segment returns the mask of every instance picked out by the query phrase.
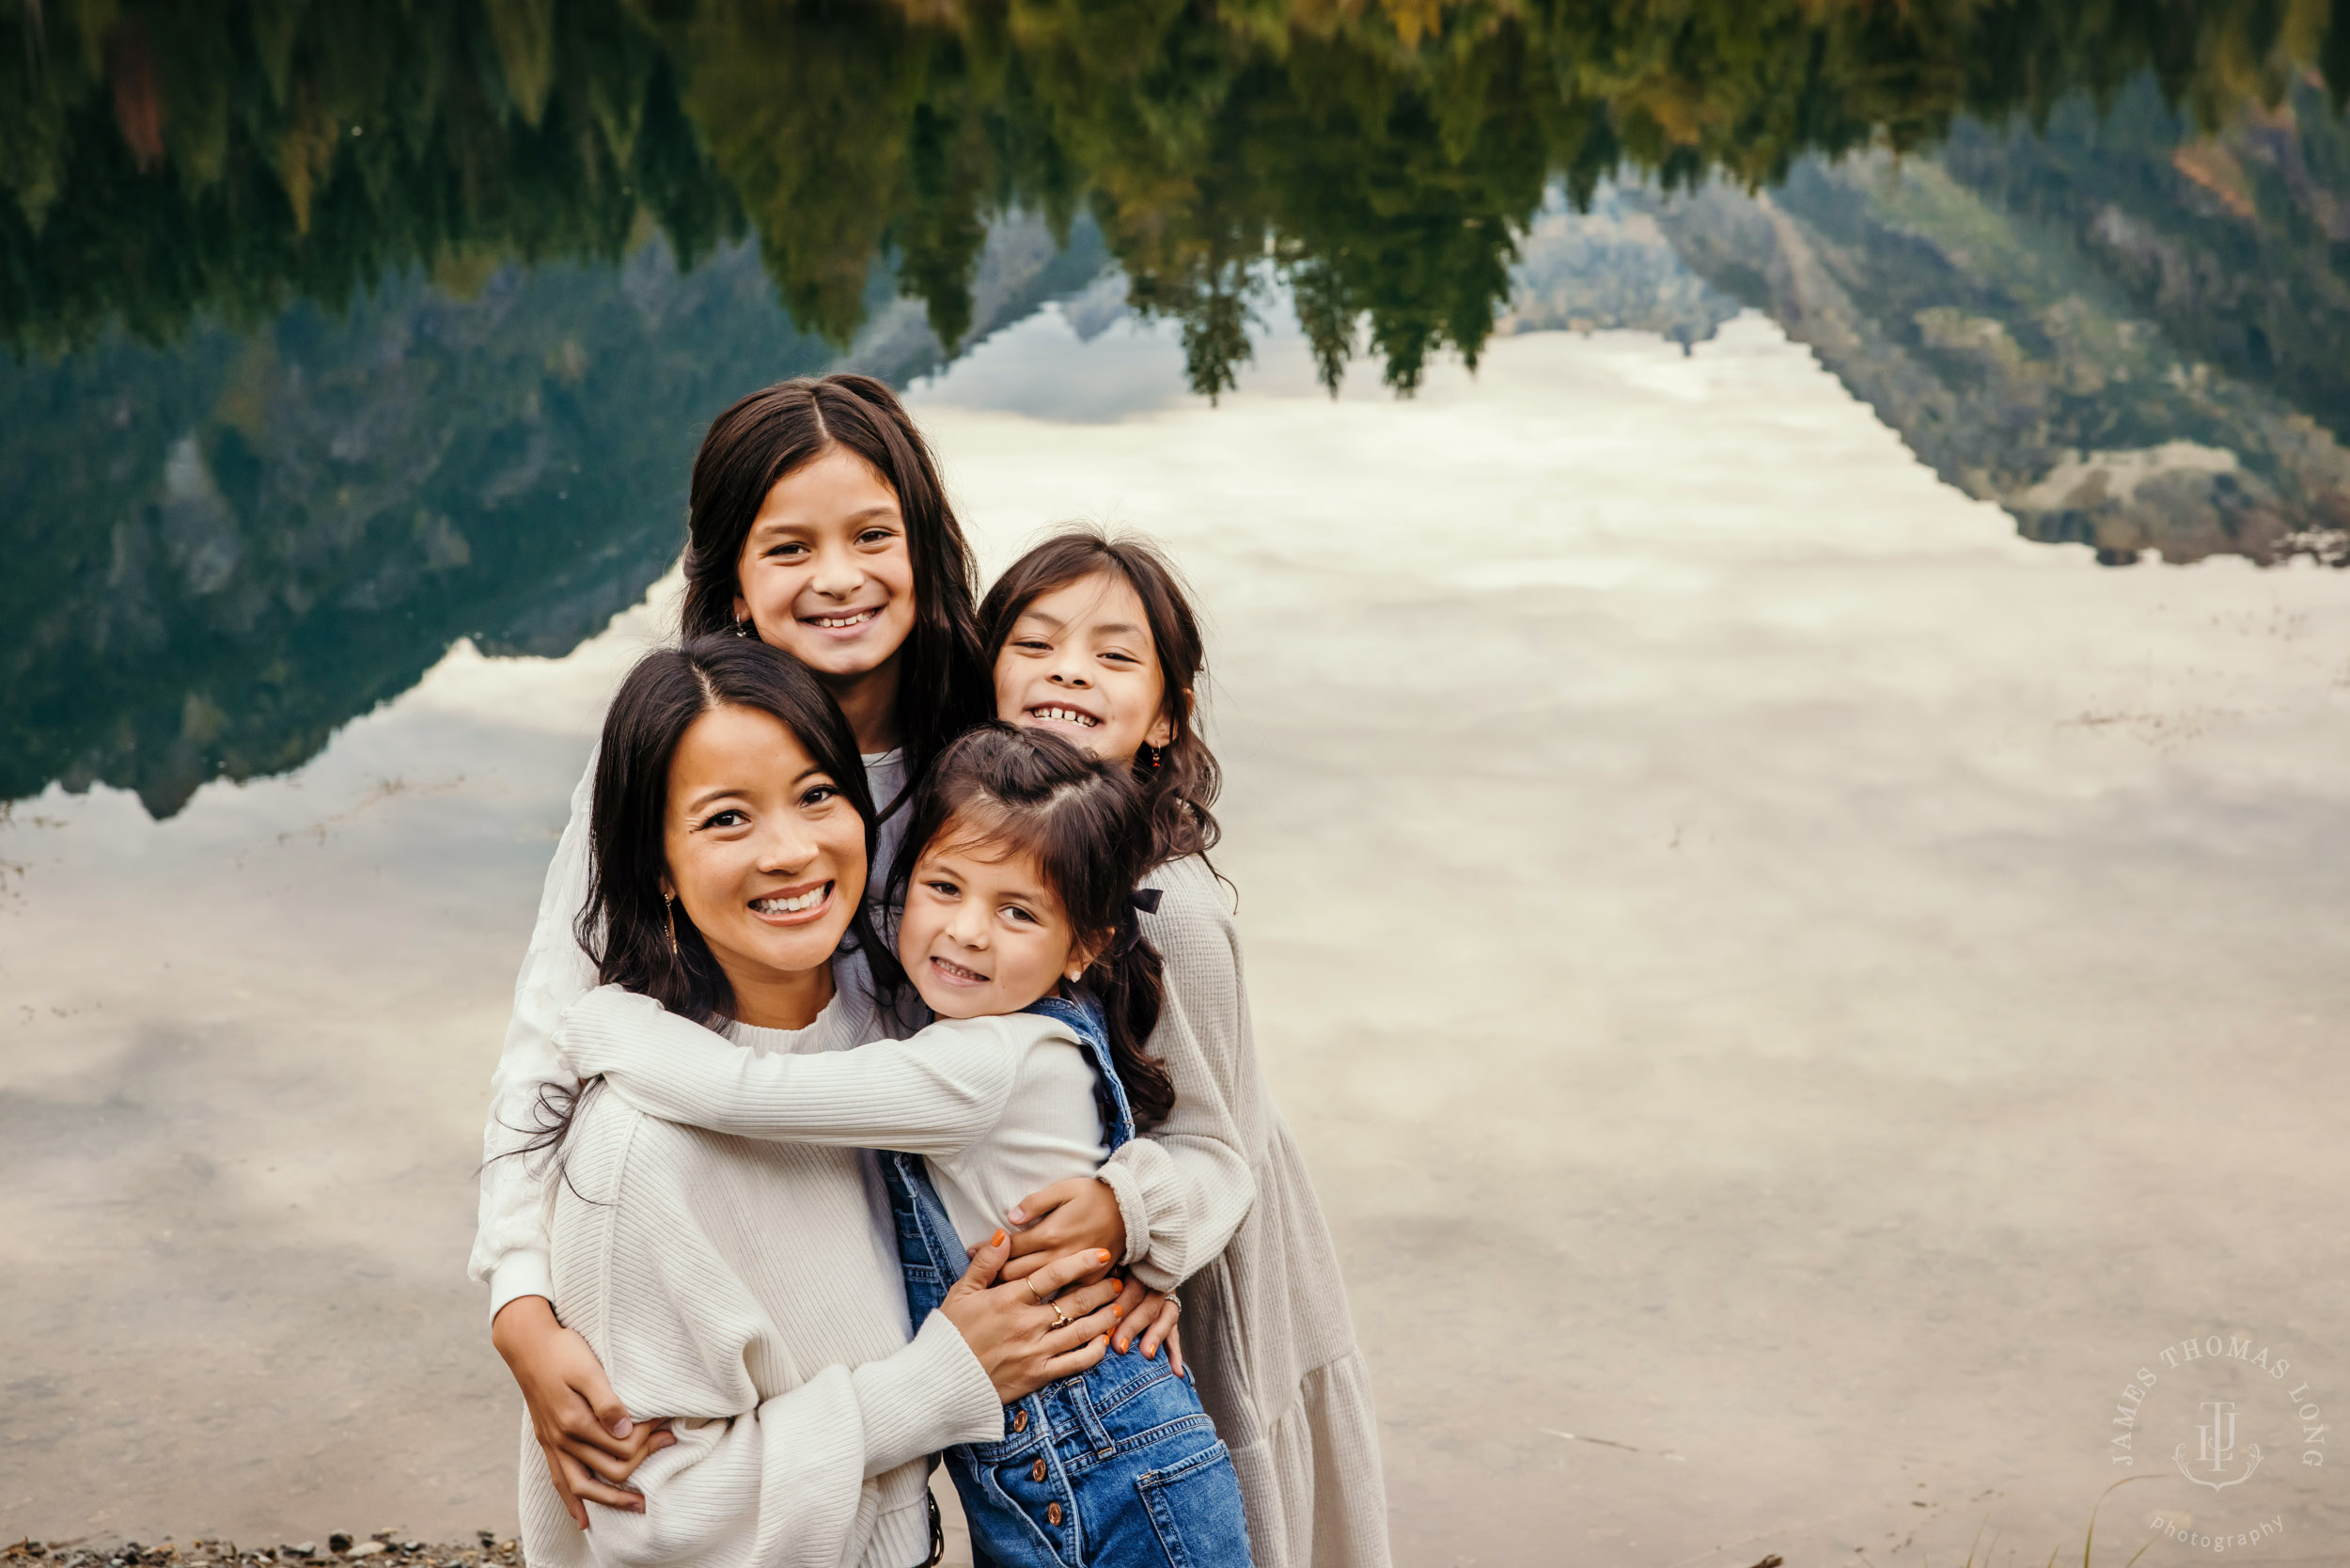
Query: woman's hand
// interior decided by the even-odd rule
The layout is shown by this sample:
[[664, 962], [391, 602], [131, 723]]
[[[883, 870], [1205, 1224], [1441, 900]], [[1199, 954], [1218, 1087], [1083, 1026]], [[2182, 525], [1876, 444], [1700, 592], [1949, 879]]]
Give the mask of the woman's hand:
[[1120, 1325], [1113, 1337], [1113, 1350], [1125, 1355], [1138, 1337], [1145, 1358], [1154, 1358], [1162, 1344], [1168, 1350], [1171, 1367], [1179, 1376], [1183, 1371], [1180, 1338], [1177, 1328], [1181, 1307], [1179, 1296], [1151, 1289], [1129, 1277], [1116, 1306], [1120, 1314]]
[[493, 1323], [493, 1341], [522, 1390], [557, 1492], [575, 1525], [585, 1531], [589, 1524], [583, 1498], [629, 1512], [643, 1512], [643, 1495], [624, 1485], [646, 1456], [677, 1442], [666, 1419], [634, 1423], [613, 1392], [595, 1354], [580, 1335], [560, 1325], [546, 1297], [519, 1296], [500, 1310]]
[[1010, 1252], [1006, 1233], [999, 1230], [988, 1244], [975, 1250], [967, 1274], [949, 1290], [939, 1310], [957, 1327], [989, 1376], [1001, 1402], [1009, 1404], [1058, 1380], [1088, 1370], [1103, 1359], [1122, 1309], [1113, 1305], [1121, 1288], [1117, 1280], [1079, 1281], [1108, 1267], [1112, 1256], [1100, 1249], [1056, 1260], [1017, 1282], [995, 1283]]
[[1104, 1251], [1112, 1262], [1124, 1258], [1126, 1247], [1125, 1225], [1114, 1191], [1096, 1176], [1069, 1178], [1042, 1188], [1008, 1212], [1006, 1218], [1014, 1230], [1011, 1261], [1002, 1273], [1007, 1280], [1023, 1279], [1053, 1259], [1074, 1252]]

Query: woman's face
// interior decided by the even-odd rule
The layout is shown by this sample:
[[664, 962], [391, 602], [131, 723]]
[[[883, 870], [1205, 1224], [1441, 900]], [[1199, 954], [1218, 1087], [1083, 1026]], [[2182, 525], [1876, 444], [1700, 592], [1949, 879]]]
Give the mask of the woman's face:
[[1165, 746], [1172, 740], [1172, 727], [1165, 713], [1165, 682], [1141, 601], [1127, 581], [1114, 572], [1100, 572], [1037, 596], [1018, 616], [994, 666], [997, 718], [1005, 723], [1053, 731], [1104, 760], [1131, 760], [1141, 745]]
[[897, 939], [900, 959], [925, 1002], [941, 1017], [1006, 1016], [1054, 992], [1059, 980], [1081, 976], [1091, 955], [1076, 944], [1066, 915], [1031, 858], [980, 839], [950, 819], [923, 850], [912, 874]]
[[701, 714], [683, 734], [670, 763], [664, 838], [668, 875], [664, 884], [703, 936], [739, 995], [783, 983], [829, 963], [864, 892], [867, 875], [864, 823], [854, 807], [787, 725], [760, 710], [726, 706]]
[[795, 656], [821, 675], [846, 679], [870, 673], [898, 654], [915, 621], [914, 576], [906, 528], [896, 494], [870, 463], [838, 445], [777, 480], [754, 520], [737, 562], [736, 619], [749, 619], [762, 640]]

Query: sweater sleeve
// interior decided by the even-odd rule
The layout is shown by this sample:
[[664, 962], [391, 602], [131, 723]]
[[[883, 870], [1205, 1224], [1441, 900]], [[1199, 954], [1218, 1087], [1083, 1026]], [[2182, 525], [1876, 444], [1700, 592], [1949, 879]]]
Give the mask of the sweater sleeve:
[[552, 1034], [564, 1008], [596, 985], [595, 968], [576, 939], [574, 924], [588, 899], [589, 876], [588, 829], [595, 762], [593, 752], [572, 798], [571, 814], [545, 878], [533, 933], [516, 981], [512, 1013], [492, 1085], [491, 1106], [484, 1135], [478, 1231], [468, 1265], [470, 1278], [490, 1285], [492, 1318], [510, 1300], [528, 1294], [551, 1296], [547, 1208], [549, 1163], [515, 1152], [540, 1128], [543, 1092], [575, 1090], [580, 1083], [553, 1048]]
[[668, 1564], [836, 1564], [848, 1560], [869, 1496], [862, 1482], [954, 1444], [995, 1440], [1003, 1435], [1003, 1410], [986, 1375], [952, 1324], [934, 1312], [904, 1351], [857, 1367], [833, 1366], [737, 1418], [676, 1423], [678, 1444], [648, 1459], [634, 1478], [647, 1501], [642, 1514], [592, 1505], [587, 1542], [595, 1560], [611, 1568], [649, 1568]]
[[1161, 908], [1143, 917], [1145, 933], [1164, 959], [1165, 1001], [1147, 1047], [1166, 1064], [1177, 1093], [1167, 1121], [1118, 1149], [1098, 1174], [1117, 1197], [1127, 1237], [1127, 1263], [1136, 1277], [1155, 1289], [1173, 1290], [1221, 1253], [1254, 1203], [1257, 1189], [1237, 1109], [1258, 1074], [1235, 933], [1212, 875], [1196, 857], [1161, 869]]
[[628, 1105], [666, 1121], [725, 1134], [763, 1139], [890, 1150], [935, 1157], [957, 1154], [981, 1139], [998, 1122], [1016, 1079], [1023, 1036], [1058, 1026], [1032, 1014], [934, 1023], [909, 1040], [876, 1041], [853, 1050], [807, 1054], [754, 1052], [615, 985], [584, 996], [564, 1013], [555, 1043], [569, 1070], [583, 1079], [601, 1075]]

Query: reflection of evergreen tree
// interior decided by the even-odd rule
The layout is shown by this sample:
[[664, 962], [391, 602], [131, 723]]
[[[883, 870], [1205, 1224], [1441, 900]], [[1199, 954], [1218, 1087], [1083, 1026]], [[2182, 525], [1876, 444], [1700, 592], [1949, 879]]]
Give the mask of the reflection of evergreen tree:
[[968, 331], [971, 276], [989, 216], [1017, 204], [1065, 222], [1089, 203], [1145, 309], [1182, 319], [1196, 385], [1214, 391], [1246, 355], [1250, 293], [1266, 264], [1313, 295], [1317, 354], [1332, 374], [1365, 342], [1402, 388], [1443, 348], [1475, 358], [1505, 291], [1513, 243], [1554, 178], [1582, 197], [1613, 174], [1649, 174], [1676, 188], [1717, 175], [1749, 186], [1778, 180], [1800, 156], [1938, 141], [1960, 117], [2043, 118], [2075, 94], [2109, 102], [2147, 72], [2186, 123], [2218, 126], [2243, 105], [2281, 103], [2300, 63], [2350, 57], [2350, 22], [2331, 0], [2220, 0], [2190, 7], [2016, 0], [1392, 0], [1340, 7], [1267, 0], [975, 0], [956, 7], [734, 0], [131, 0], [102, 6], [3, 0], [26, 46], [0, 52], [0, 340], [47, 351], [91, 340], [110, 321], [154, 340], [207, 312], [256, 322], [296, 296], [338, 306], [401, 266], [478, 271], [494, 259], [616, 258], [649, 218], [687, 259], [750, 228], [785, 305], [805, 328], [844, 342], [864, 317], [873, 260], [886, 254], [946, 342]]

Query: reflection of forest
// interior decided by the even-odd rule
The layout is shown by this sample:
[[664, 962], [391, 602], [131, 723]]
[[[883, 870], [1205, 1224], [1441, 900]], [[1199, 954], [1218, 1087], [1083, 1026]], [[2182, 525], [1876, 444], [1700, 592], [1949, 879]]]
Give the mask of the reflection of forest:
[[15, 505], [0, 529], [0, 800], [58, 779], [121, 783], [167, 814], [204, 778], [294, 766], [352, 714], [407, 687], [453, 639], [561, 652], [638, 594], [674, 551], [684, 466], [702, 420], [744, 386], [848, 358], [902, 380], [987, 328], [1115, 266], [1135, 309], [1179, 322], [1195, 389], [1231, 387], [1256, 307], [1290, 301], [1332, 382], [1360, 354], [1405, 392], [1440, 351], [1475, 359], [1492, 331], [1629, 325], [1699, 342], [1742, 302], [1772, 312], [1953, 482], [2008, 505], [2033, 537], [2092, 541], [2109, 557], [2342, 553], [2350, 403], [2350, 155], [2331, 83], [2350, 83], [2350, 0], [2258, 0], [2178, 7], [1863, 0], [1403, 0], [839, 5], [724, 0], [0, 0], [22, 43], [0, 49], [0, 463]]
[[799, 325], [843, 343], [862, 321], [870, 265], [885, 249], [947, 343], [967, 331], [971, 275], [991, 215], [1018, 205], [1065, 223], [1089, 210], [1142, 306], [1183, 321], [1196, 385], [1214, 391], [1246, 354], [1246, 284], [1269, 257], [1334, 370], [1367, 337], [1390, 380], [1408, 388], [1430, 353], [1449, 345], [1473, 359], [1506, 295], [1513, 242], [1555, 177], [1579, 196], [1622, 172], [1684, 186], [1717, 171], [1743, 186], [1777, 180], [1803, 155], [1932, 143], [1964, 113], [1997, 121], [2153, 73], [2168, 98], [2215, 126], [2247, 104], [2273, 104], [2307, 63], [2350, 64], [2350, 10], [2332, 0], [2215, 0], [2193, 6], [1844, 0], [1359, 0], [1340, 6], [1298, 0], [977, 0], [863, 6], [744, 0], [0, 0], [23, 43], [1, 54], [0, 338], [22, 347], [83, 343], [108, 320], [162, 337], [206, 311], [254, 321], [297, 295], [339, 305], [403, 264], [478, 272], [494, 259], [617, 259], [649, 221], [687, 261], [748, 232]]

